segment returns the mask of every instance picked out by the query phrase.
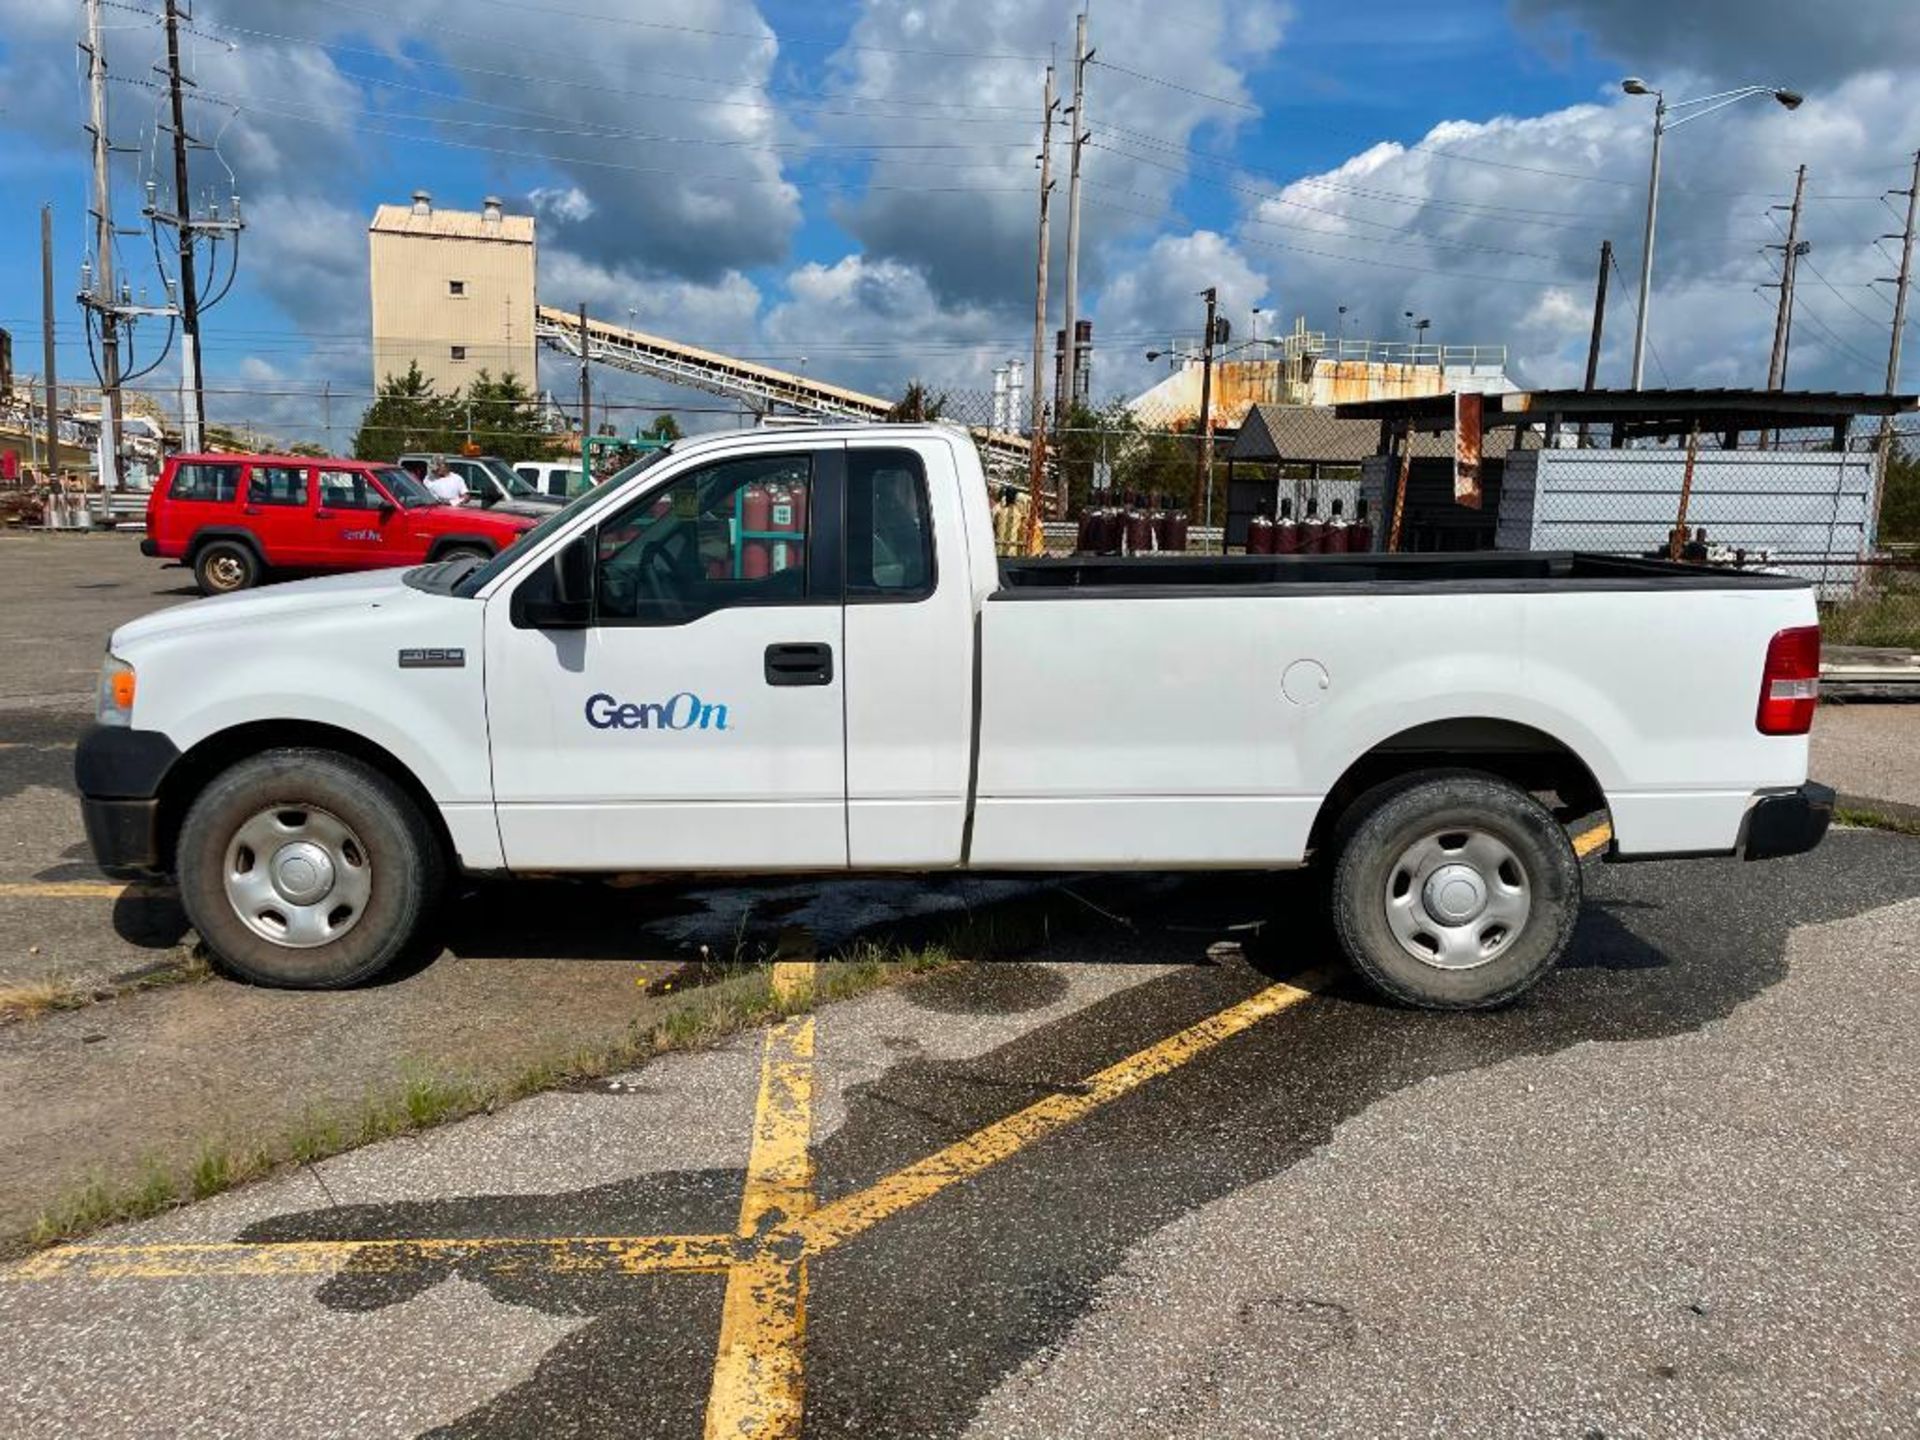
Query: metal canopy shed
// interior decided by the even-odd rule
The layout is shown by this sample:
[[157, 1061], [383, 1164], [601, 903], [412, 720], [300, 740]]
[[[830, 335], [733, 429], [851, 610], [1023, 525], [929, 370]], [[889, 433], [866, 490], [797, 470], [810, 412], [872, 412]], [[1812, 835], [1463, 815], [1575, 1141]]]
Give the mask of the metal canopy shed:
[[1861, 582], [1875, 551], [1880, 425], [1857, 425], [1861, 417], [1889, 417], [1915, 409], [1913, 396], [1832, 392], [1689, 389], [1644, 391], [1527, 391], [1485, 396], [1482, 425], [1488, 443], [1503, 435], [1509, 440], [1498, 489], [1489, 483], [1479, 512], [1454, 503], [1451, 468], [1454, 399], [1447, 396], [1341, 404], [1334, 411], [1343, 422], [1377, 424], [1380, 444], [1363, 466], [1363, 490], [1384, 513], [1399, 494], [1400, 458], [1410, 446], [1402, 549], [1573, 549], [1619, 554], [1661, 553], [1686, 540], [1707, 540], [1747, 562], [1817, 577], [1826, 598], [1837, 598]]

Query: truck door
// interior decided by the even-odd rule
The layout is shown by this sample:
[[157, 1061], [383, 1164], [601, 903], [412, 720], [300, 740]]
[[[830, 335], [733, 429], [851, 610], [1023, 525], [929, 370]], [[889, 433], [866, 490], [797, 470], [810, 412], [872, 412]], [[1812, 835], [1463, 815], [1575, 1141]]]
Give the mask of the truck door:
[[[489, 604], [486, 645], [488, 716], [498, 823], [507, 863], [515, 869], [645, 870], [654, 868], [821, 869], [847, 865], [840, 509], [846, 450], [837, 446], [739, 453], [686, 472], [610, 514], [593, 532], [593, 614], [587, 629], [535, 629], [510, 594]], [[514, 587], [521, 602], [552, 584], [552, 568], [543, 565]]]

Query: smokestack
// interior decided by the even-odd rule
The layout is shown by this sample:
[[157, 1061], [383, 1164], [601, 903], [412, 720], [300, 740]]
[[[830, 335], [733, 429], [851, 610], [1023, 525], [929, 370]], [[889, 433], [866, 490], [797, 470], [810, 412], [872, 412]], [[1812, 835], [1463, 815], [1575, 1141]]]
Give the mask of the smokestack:
[[502, 218], [502, 200], [496, 196], [487, 196], [483, 201], [482, 217], [484, 223], [491, 225], [498, 225]]
[[412, 192], [412, 213], [417, 216], [429, 216], [432, 212], [432, 198], [429, 192], [423, 189]]

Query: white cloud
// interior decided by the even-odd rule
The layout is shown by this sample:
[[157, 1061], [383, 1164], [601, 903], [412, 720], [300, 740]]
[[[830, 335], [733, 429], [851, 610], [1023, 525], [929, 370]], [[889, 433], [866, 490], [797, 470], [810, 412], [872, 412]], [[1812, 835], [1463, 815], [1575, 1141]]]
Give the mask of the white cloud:
[[591, 218], [596, 212], [596, 208], [589, 196], [577, 186], [557, 187], [535, 187], [528, 192], [527, 201], [537, 216], [564, 222], [578, 222]]

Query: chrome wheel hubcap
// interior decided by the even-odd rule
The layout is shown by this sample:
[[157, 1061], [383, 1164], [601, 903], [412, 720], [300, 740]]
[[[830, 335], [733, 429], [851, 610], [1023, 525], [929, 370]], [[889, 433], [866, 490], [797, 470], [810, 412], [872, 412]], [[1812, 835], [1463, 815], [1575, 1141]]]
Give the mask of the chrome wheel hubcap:
[[224, 870], [224, 891], [237, 916], [253, 933], [279, 946], [313, 948], [341, 938], [358, 922], [371, 895], [371, 867], [364, 847], [349, 825], [330, 813], [313, 807], [283, 806], [261, 811], [240, 826], [228, 846]]
[[1459, 829], [1429, 834], [1408, 847], [1389, 871], [1384, 902], [1389, 926], [1404, 951], [1423, 963], [1444, 969], [1467, 969], [1490, 962], [1505, 952], [1524, 930], [1532, 906], [1529, 879], [1515, 852], [1502, 840], [1481, 830]]

